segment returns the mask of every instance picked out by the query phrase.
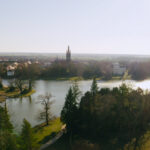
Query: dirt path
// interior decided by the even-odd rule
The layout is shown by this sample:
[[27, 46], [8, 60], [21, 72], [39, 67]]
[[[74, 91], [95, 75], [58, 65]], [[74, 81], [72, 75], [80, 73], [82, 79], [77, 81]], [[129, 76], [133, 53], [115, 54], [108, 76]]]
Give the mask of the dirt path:
[[40, 147], [40, 150], [44, 150], [45, 149], [56, 142], [65, 132], [66, 134], [66, 127], [67, 126], [63, 125], [61, 130], [54, 138], [50, 140], [46, 143]]

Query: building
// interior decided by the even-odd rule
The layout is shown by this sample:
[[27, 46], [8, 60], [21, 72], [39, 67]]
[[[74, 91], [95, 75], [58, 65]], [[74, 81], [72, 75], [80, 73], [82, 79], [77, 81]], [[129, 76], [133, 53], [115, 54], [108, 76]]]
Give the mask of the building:
[[10, 77], [14, 76], [15, 72], [15, 67], [14, 67], [10, 65], [10, 66], [7, 67], [7, 76]]
[[123, 75], [125, 72], [126, 71], [126, 67], [122, 66], [121, 67], [119, 63], [113, 63], [113, 74], [116, 75]]
[[71, 61], [71, 52], [69, 46], [68, 47], [66, 54], [66, 61], [69, 62]]
[[15, 74], [15, 70], [18, 68], [19, 64], [18, 62], [14, 62], [14, 63], [8, 66], [7, 67], [7, 76], [9, 77], [13, 77]]

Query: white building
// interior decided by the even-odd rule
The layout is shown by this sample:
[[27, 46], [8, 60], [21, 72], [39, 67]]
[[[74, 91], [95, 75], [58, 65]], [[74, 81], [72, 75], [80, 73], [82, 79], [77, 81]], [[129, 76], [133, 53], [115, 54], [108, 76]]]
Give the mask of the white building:
[[122, 66], [121, 67], [119, 63], [113, 63], [113, 74], [116, 75], [123, 75], [125, 72], [126, 71], [126, 67]]
[[15, 74], [15, 67], [14, 67], [10, 65], [10, 66], [7, 67], [7, 76], [10, 77], [14, 76]]

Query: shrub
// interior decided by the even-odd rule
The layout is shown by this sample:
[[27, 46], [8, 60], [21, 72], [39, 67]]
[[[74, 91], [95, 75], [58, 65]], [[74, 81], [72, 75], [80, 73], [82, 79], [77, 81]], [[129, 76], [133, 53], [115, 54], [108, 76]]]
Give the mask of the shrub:
[[21, 93], [22, 94], [26, 94], [30, 91], [28, 89], [24, 89]]
[[16, 88], [14, 86], [10, 86], [6, 92], [11, 92], [15, 91]]

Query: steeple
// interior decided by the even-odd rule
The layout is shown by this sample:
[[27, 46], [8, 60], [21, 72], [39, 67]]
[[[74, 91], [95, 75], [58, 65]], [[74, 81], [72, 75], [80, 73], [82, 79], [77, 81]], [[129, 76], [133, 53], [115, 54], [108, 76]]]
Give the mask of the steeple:
[[68, 52], [70, 52], [70, 48], [68, 44]]
[[66, 54], [66, 61], [69, 62], [71, 61], [71, 53], [69, 45], [68, 44], [68, 48]]

